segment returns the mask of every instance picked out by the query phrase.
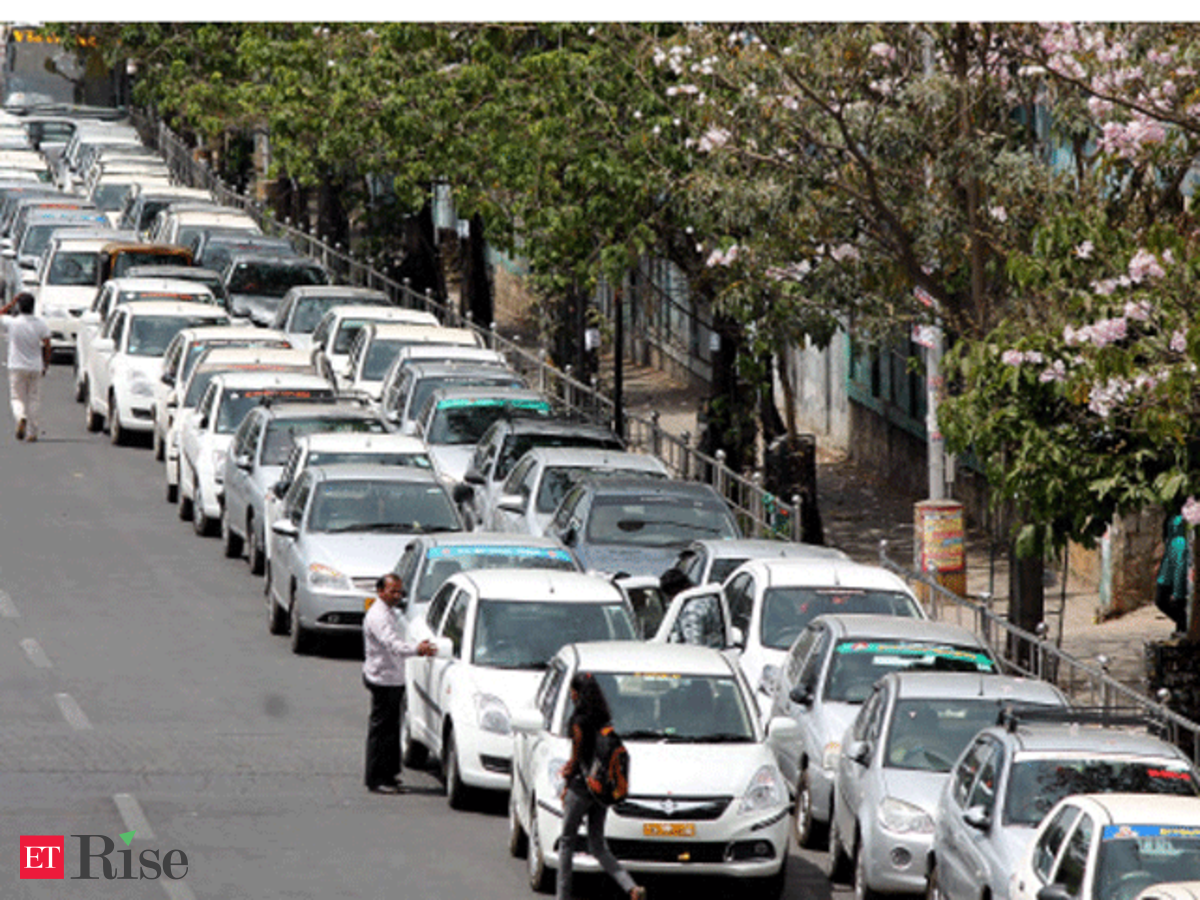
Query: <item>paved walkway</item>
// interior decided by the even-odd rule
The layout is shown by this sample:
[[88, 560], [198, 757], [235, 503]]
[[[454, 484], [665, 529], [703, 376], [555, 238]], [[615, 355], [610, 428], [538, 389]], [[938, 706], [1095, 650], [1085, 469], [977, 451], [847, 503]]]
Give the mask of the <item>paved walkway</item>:
[[[882, 483], [865, 462], [854, 463], [818, 444], [818, 495], [826, 542], [865, 562], [878, 562], [880, 541], [888, 540], [888, 555], [895, 563], [913, 566], [914, 503], [925, 498], [905, 495], [893, 485]], [[1047, 622], [1052, 639], [1061, 631], [1063, 649], [1078, 659], [1093, 663], [1103, 655], [1113, 676], [1138, 691], [1145, 691], [1145, 642], [1167, 639], [1174, 627], [1152, 604], [1123, 616], [1097, 623], [1098, 587], [1073, 574], [1067, 580], [1065, 596], [1059, 576], [1046, 589]], [[654, 369], [627, 364], [624, 375], [628, 414], [648, 417], [653, 409], [659, 412], [661, 426], [672, 433], [697, 435], [696, 410], [705, 392], [681, 386]], [[1008, 563], [1002, 548], [994, 551], [986, 534], [970, 531], [967, 536], [968, 594], [975, 598], [989, 592], [998, 611], [1006, 609], [1008, 592]]]

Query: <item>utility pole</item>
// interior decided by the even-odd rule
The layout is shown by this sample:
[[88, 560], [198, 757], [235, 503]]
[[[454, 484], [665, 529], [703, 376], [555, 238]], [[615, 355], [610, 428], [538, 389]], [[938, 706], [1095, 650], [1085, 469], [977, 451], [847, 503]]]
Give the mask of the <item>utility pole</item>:
[[625, 434], [625, 429], [623, 403], [623, 361], [624, 337], [624, 292], [622, 284], [614, 288], [615, 318], [614, 357], [614, 373], [613, 396], [614, 408], [613, 429], [616, 434], [624, 440]]

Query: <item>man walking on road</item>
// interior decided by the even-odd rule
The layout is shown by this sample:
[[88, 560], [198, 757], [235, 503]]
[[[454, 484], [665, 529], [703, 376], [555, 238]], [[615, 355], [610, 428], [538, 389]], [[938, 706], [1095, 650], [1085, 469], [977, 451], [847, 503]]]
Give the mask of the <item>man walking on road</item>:
[[[8, 363], [12, 414], [17, 423], [16, 439], [32, 442], [38, 440], [40, 404], [40, 381], [47, 371], [51, 356], [50, 330], [44, 320], [34, 314], [35, 297], [27, 292], [20, 292], [0, 310], [0, 326], [6, 331], [8, 343]], [[10, 316], [14, 306], [19, 310], [19, 316]]]
[[363, 620], [364, 655], [363, 682], [371, 694], [371, 706], [366, 747], [366, 765], [365, 782], [369, 791], [376, 793], [395, 793], [399, 792], [401, 763], [399, 742], [400, 712], [405, 690], [405, 660], [412, 655], [433, 656], [436, 646], [427, 640], [416, 644], [404, 641], [396, 626], [394, 609], [403, 596], [403, 583], [397, 574], [387, 574], [376, 581], [378, 600], [372, 603]]

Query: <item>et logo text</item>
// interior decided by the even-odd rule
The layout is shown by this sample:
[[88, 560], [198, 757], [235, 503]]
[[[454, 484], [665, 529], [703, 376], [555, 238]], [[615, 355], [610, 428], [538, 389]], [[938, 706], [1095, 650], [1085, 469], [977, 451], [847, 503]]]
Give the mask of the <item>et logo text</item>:
[[20, 879], [63, 879], [65, 870], [64, 851], [64, 836], [24, 835], [20, 837], [20, 852], [19, 875]]
[[[188, 871], [188, 860], [185, 852], [179, 849], [171, 849], [162, 854], [158, 848], [143, 848], [135, 859], [133, 850], [128, 847], [133, 837], [133, 831], [120, 835], [126, 845], [125, 849], [117, 850], [115, 842], [104, 834], [71, 834], [78, 842], [78, 874], [70, 875], [70, 880], [133, 880], [166, 878], [174, 881], [185, 877]], [[65, 879], [64, 836], [20, 836], [20, 879]]]

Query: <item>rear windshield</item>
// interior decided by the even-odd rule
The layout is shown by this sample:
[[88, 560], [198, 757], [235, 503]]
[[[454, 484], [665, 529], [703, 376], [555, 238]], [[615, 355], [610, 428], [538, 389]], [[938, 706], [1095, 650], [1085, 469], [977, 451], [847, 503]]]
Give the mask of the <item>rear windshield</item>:
[[182, 252], [173, 252], [122, 251], [116, 257], [109, 277], [120, 277], [132, 267], [139, 266], [190, 265], [190, 255]]
[[325, 283], [326, 279], [323, 271], [317, 267], [298, 265], [274, 264], [269, 262], [239, 263], [230, 274], [226, 284], [230, 293], [248, 294], [282, 298], [290, 288], [300, 285], [317, 285]]
[[297, 389], [268, 388], [264, 389], [242, 390], [237, 389], [226, 391], [222, 396], [216, 424], [216, 432], [221, 434], [232, 433], [238, 428], [246, 414], [268, 397], [297, 400], [314, 399], [333, 399], [333, 391], [324, 389]]
[[98, 274], [98, 254], [94, 251], [61, 251], [56, 253], [47, 277], [47, 284], [56, 285], [92, 286], [97, 284]]
[[579, 571], [568, 551], [549, 548], [471, 545], [473, 546], [435, 547], [427, 550], [427, 563], [421, 576], [416, 595], [416, 602], [421, 603], [429, 602], [436, 591], [448, 578], [460, 571], [478, 569], [514, 568], [563, 571]]
[[131, 356], [152, 357], [160, 357], [164, 355], [168, 345], [178, 332], [186, 328], [219, 325], [223, 320], [185, 316], [134, 316], [127, 341], [127, 351]]
[[823, 695], [826, 700], [861, 704], [870, 694], [874, 683], [888, 672], [909, 669], [924, 669], [940, 671], [963, 671], [994, 672], [998, 669], [991, 656], [980, 648], [918, 642], [894, 642], [849, 640], [838, 643], [833, 653]]
[[470, 400], [464, 399], [450, 399], [439, 403], [430, 423], [425, 439], [427, 443], [449, 445], [476, 444], [491, 425], [509, 410], [520, 410], [526, 414], [532, 413], [549, 416], [552, 410], [547, 402], [531, 400], [510, 401], [495, 399]]
[[1143, 794], [1169, 794], [1195, 796], [1198, 792], [1196, 781], [1187, 763], [1181, 760], [1168, 762], [1156, 761], [1107, 759], [1063, 759], [1043, 758], [1015, 762], [1011, 769], [1006, 795], [1004, 823], [1036, 826], [1050, 809], [1063, 797], [1075, 794], [1123, 792]]
[[[781, 587], [766, 590], [764, 594], [760, 638], [764, 646], [779, 649], [788, 649], [804, 627], [816, 616], [829, 613], [858, 613], [890, 615], [911, 618], [921, 618], [922, 614], [919, 607], [911, 597], [900, 591], [841, 588]], [[745, 628], [747, 623], [734, 621], [736, 626]]]
[[681, 546], [697, 539], [739, 537], [736, 525], [728, 511], [718, 499], [706, 497], [682, 497], [660, 494], [648, 494], [643, 496], [598, 496], [593, 504], [587, 525], [587, 536], [590, 543], [633, 545], [657, 548]]
[[275, 419], [268, 425], [263, 445], [261, 463], [265, 465], [284, 465], [291, 451], [296, 437], [321, 432], [340, 432], [383, 433], [385, 429], [382, 423], [377, 420], [358, 416], [352, 417], [324, 416], [318, 417], [308, 416], [294, 419]]

